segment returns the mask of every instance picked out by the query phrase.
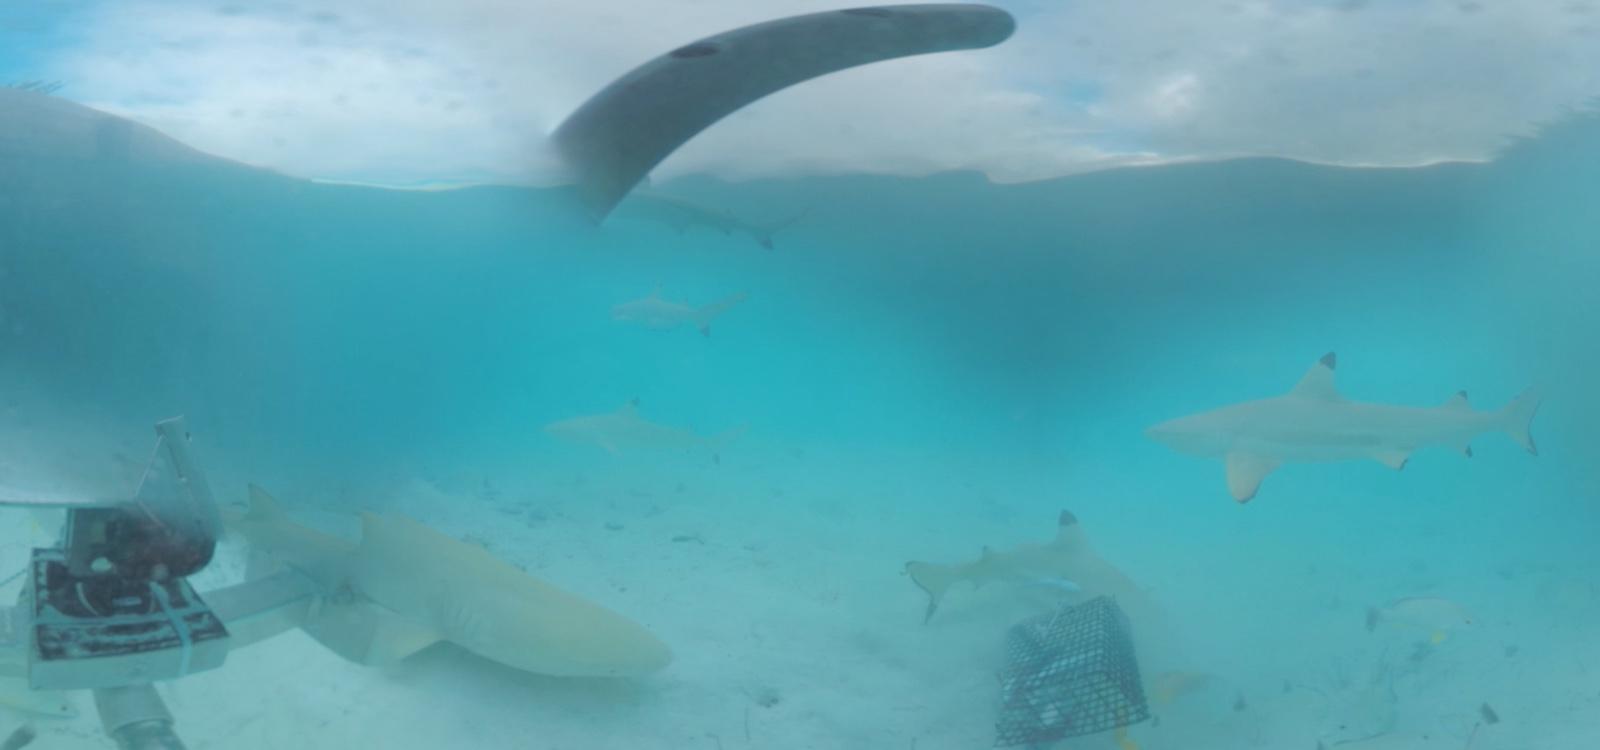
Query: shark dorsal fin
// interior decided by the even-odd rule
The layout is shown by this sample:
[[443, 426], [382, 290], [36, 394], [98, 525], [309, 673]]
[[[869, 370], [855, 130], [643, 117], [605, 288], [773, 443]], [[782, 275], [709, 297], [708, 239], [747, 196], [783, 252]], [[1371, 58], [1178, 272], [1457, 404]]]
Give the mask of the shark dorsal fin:
[[1074, 514], [1064, 509], [1058, 514], [1058, 524], [1055, 542], [1059, 544], [1070, 543], [1078, 530], [1078, 522]]
[[1443, 404], [1443, 408], [1450, 409], [1470, 409], [1470, 404], [1467, 392], [1464, 390], [1458, 392], [1451, 397]]
[[250, 520], [263, 521], [273, 521], [282, 519], [284, 515], [277, 504], [274, 498], [257, 485], [252, 483], [248, 485], [249, 497], [249, 506], [245, 517]]
[[1337, 362], [1336, 353], [1329, 352], [1310, 368], [1291, 391], [1290, 395], [1302, 398], [1321, 400], [1340, 400], [1341, 398], [1336, 386], [1335, 373]]

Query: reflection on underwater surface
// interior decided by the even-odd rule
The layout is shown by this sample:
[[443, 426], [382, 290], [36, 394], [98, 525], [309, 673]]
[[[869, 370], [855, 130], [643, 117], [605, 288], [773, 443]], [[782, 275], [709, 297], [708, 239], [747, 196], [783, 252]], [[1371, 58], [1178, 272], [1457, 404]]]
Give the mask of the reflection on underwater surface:
[[[674, 662], [658, 675], [626, 682], [536, 677], [441, 644], [386, 670], [362, 670], [295, 634], [230, 655], [227, 666], [170, 685], [170, 700], [192, 742], [228, 747], [527, 746], [968, 748], [992, 743], [1003, 638], [1011, 624], [1104, 586], [1071, 566], [1047, 573], [1074, 585], [956, 587], [924, 625], [925, 593], [897, 574], [909, 559], [960, 563], [1044, 542], [1063, 507], [1092, 535], [1094, 556], [1162, 610], [1177, 655], [1149, 684], [1154, 720], [1064, 746], [1443, 748], [1588, 747], [1600, 732], [1589, 676], [1600, 597], [1591, 540], [1600, 469], [1581, 458], [1597, 451], [1591, 294], [1600, 232], [1582, 211], [1600, 192], [1600, 127], [1582, 118], [1485, 164], [1363, 171], [1257, 159], [1111, 172], [1001, 187], [966, 173], [914, 179], [857, 176], [732, 184], [691, 178], [655, 188], [746, 217], [806, 215], [768, 252], [737, 233], [672, 229], [623, 210], [600, 230], [573, 216], [559, 191], [483, 188], [422, 194], [308, 183], [195, 156], [169, 144], [138, 160], [60, 149], [0, 153], [1, 377], [6, 389], [0, 472], [4, 485], [117, 494], [140, 478], [150, 421], [185, 412], [218, 499], [237, 505], [252, 481], [275, 488], [296, 523], [356, 542], [358, 510], [413, 518], [640, 624], [672, 648]], [[1543, 390], [1538, 461], [1508, 441], [1484, 440], [1469, 462], [1448, 448], [1417, 451], [1399, 474], [1374, 461], [1279, 467], [1266, 501], [1238, 508], [1223, 490], [1217, 464], [1171, 453], [1143, 431], [1173, 416], [1281, 392], [1330, 348], [1349, 361], [1338, 390], [1363, 401], [1426, 405], [1465, 388], [1482, 404], [1506, 403], [1530, 383]], [[749, 290], [708, 336], [613, 321], [612, 308], [658, 286], [697, 302]], [[20, 567], [57, 521], [11, 510], [4, 560]], [[249, 550], [234, 536], [195, 583], [203, 592], [243, 578]], [[647, 410], [564, 443], [544, 429], [576, 415], [616, 416], [635, 398]], [[92, 719], [35, 720], [41, 741], [92, 747]], [[697, 438], [747, 426], [709, 461]], [[1475, 621], [1438, 639], [1442, 616], [1459, 608]]]

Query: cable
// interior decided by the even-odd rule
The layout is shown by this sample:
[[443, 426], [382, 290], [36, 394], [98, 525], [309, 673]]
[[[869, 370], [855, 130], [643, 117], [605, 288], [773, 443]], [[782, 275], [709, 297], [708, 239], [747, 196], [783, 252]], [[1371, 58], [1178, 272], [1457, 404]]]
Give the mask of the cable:
[[180, 640], [180, 663], [177, 677], [181, 677], [189, 673], [192, 653], [192, 634], [185, 620], [176, 612], [172, 609], [169, 595], [164, 587], [152, 581], [149, 586], [156, 601], [160, 608], [167, 616]]

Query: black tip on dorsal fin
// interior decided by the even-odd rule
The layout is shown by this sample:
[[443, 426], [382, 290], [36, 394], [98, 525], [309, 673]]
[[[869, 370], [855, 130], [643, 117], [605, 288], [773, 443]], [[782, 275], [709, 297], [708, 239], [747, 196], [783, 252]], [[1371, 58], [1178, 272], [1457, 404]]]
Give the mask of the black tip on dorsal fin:
[[1468, 392], [1464, 390], [1459, 390], [1456, 395], [1463, 400], [1468, 400]]
[[1337, 369], [1337, 358], [1336, 353], [1331, 351], [1322, 356], [1319, 363], [1331, 370]]
[[1077, 524], [1077, 519], [1069, 510], [1062, 510], [1059, 515], [1058, 520], [1058, 526], [1062, 527], [1071, 526]]
[[628, 405], [636, 408], [640, 406], [640, 401], [639, 397], [634, 397], [629, 400]]

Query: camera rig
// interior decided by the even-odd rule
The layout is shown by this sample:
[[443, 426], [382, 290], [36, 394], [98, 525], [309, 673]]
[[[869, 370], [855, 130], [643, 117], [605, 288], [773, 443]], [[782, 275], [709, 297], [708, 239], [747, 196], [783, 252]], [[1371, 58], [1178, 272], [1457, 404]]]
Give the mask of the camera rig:
[[191, 454], [185, 421], [179, 416], [156, 424], [156, 449], [131, 499], [51, 497], [0, 489], [0, 505], [65, 509], [66, 520], [57, 546], [33, 550], [24, 585], [15, 607], [0, 608], [0, 652], [10, 651], [12, 658], [0, 659], [0, 674], [22, 676], [33, 689], [92, 690], [104, 730], [120, 747], [131, 750], [183, 748], [173, 729], [173, 720], [151, 684], [222, 666], [230, 649], [244, 646], [303, 624], [318, 589], [308, 578], [287, 572], [213, 591], [203, 599], [187, 579], [210, 564], [221, 530], [220, 512]]

